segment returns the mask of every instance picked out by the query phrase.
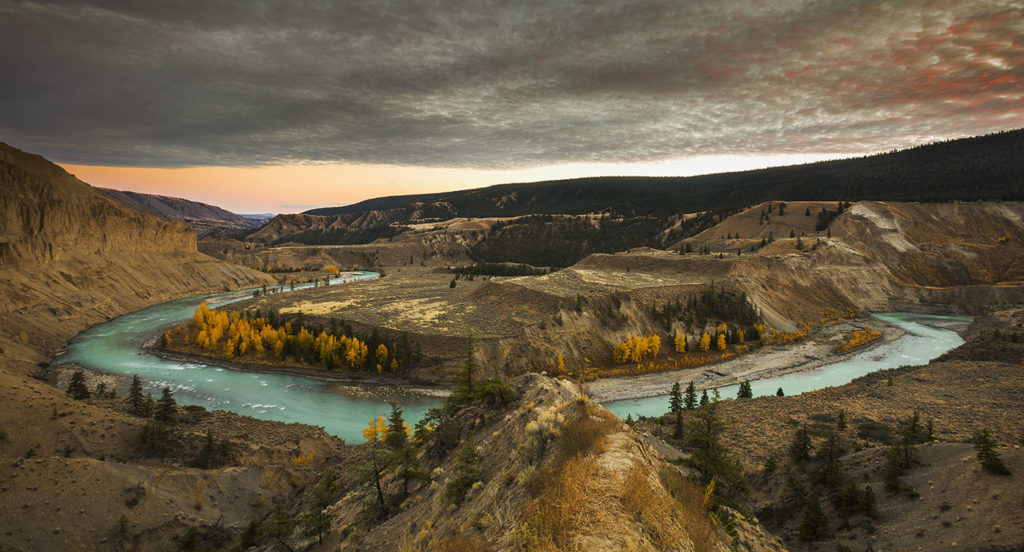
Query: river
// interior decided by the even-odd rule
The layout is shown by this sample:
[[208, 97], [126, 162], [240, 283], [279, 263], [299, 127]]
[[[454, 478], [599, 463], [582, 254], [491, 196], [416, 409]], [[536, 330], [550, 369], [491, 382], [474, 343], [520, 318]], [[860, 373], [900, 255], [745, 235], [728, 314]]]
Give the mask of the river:
[[[54, 361], [54, 365], [74, 363], [92, 370], [125, 375], [138, 374], [156, 397], [164, 386], [170, 387], [179, 403], [229, 411], [262, 419], [317, 425], [351, 443], [362, 442], [361, 431], [373, 417], [389, 413], [388, 400], [401, 405], [407, 421], [419, 420], [428, 409], [441, 404], [441, 399], [407, 393], [398, 388], [368, 385], [364, 387], [291, 375], [254, 373], [195, 363], [167, 360], [143, 352], [143, 346], [168, 326], [191, 318], [201, 301], [206, 300], [212, 307], [251, 297], [251, 290], [206, 295], [162, 303], [93, 327], [78, 335], [69, 343], [67, 352]], [[957, 332], [925, 325], [917, 320], [943, 318], [902, 313], [887, 313], [874, 316], [905, 329], [907, 333], [898, 339], [856, 355], [851, 359], [808, 371], [751, 382], [754, 396], [772, 394], [781, 386], [788, 395], [843, 384], [872, 371], [924, 363], [963, 343]], [[609, 402], [603, 405], [622, 419], [628, 414], [650, 416], [663, 414], [668, 408], [667, 396]], [[351, 272], [329, 282], [334, 285], [379, 277], [375, 272]], [[720, 388], [723, 398], [736, 396], [736, 385]], [[311, 284], [296, 284], [295, 289], [308, 288]], [[281, 292], [291, 287], [279, 286]]]
[[[95, 326], [78, 335], [69, 343], [67, 352], [54, 361], [55, 365], [73, 362], [91, 370], [126, 375], [138, 374], [145, 382], [145, 388], [157, 397], [164, 386], [170, 387], [179, 403], [229, 411], [258, 418], [323, 426], [328, 432], [354, 444], [362, 441], [361, 431], [373, 417], [390, 413], [386, 398], [401, 405], [406, 419], [414, 421], [422, 418], [428, 409], [442, 404], [440, 399], [405, 393], [397, 390], [374, 388], [361, 397], [360, 388], [335, 382], [281, 374], [266, 374], [232, 370], [203, 364], [167, 360], [142, 352], [144, 343], [154, 338], [168, 325], [189, 319], [204, 299], [212, 307], [252, 297], [252, 290], [240, 292], [219, 293], [167, 302], [121, 316], [109, 322]], [[331, 286], [380, 277], [375, 272], [357, 272], [330, 280]], [[282, 292], [290, 291], [291, 286], [274, 286]], [[295, 290], [307, 288], [312, 284], [296, 284]]]
[[[780, 386], [788, 396], [822, 388], [842, 385], [871, 372], [911, 365], [922, 365], [963, 343], [963, 339], [954, 331], [925, 324], [922, 320], [950, 320], [971, 321], [967, 318], [905, 313], [880, 313], [872, 316], [885, 322], [898, 326], [906, 331], [905, 335], [877, 347], [867, 349], [846, 360], [826, 365], [820, 368], [752, 381], [751, 385], [753, 396], [775, 395]], [[656, 416], [668, 411], [669, 399], [667, 394], [662, 396], [608, 402], [602, 405], [619, 417]], [[718, 388], [722, 398], [735, 398], [738, 391], [738, 384]], [[680, 382], [684, 388], [687, 382]]]

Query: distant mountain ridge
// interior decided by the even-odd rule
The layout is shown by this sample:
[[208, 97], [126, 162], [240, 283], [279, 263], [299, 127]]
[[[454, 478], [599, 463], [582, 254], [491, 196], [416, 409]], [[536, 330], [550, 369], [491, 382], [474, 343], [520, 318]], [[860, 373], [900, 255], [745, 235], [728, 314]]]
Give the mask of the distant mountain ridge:
[[375, 198], [350, 205], [309, 210], [305, 214], [325, 216], [404, 209], [410, 212], [420, 212], [444, 205], [452, 216], [483, 217], [505, 217], [532, 214], [580, 214], [607, 211], [628, 216], [666, 216], [683, 212], [735, 209], [769, 200], [884, 200], [889, 201], [1024, 200], [1024, 128], [981, 136], [947, 141], [864, 157], [738, 172], [685, 177], [600, 177], [526, 183], [512, 183], [461, 191]]
[[234, 213], [213, 205], [180, 198], [129, 191], [123, 191], [104, 188], [95, 188], [100, 192], [128, 207], [169, 220], [183, 222], [195, 228], [198, 238], [227, 230], [251, 230], [259, 228], [267, 220], [248, 217]]

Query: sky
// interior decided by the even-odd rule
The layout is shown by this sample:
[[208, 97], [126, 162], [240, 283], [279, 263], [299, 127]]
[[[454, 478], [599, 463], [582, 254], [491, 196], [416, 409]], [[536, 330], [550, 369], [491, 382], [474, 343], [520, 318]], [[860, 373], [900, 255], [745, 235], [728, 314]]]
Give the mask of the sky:
[[238, 212], [291, 212], [380, 196], [575, 176], [700, 174], [865, 154], [1024, 126], [1024, 4], [1020, 1], [843, 0], [491, 1], [374, 0], [232, 1], [2, 0], [0, 8], [0, 141], [50, 158], [92, 185], [164, 194], [213, 203]]

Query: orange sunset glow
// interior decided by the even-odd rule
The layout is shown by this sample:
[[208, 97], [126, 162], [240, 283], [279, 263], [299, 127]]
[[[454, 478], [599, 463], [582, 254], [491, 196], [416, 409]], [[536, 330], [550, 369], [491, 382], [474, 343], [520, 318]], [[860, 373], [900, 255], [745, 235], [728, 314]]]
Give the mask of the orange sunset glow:
[[93, 186], [177, 197], [214, 204], [238, 213], [294, 213], [318, 207], [344, 205], [375, 197], [456, 190], [509, 182], [523, 182], [606, 175], [674, 176], [727, 172], [832, 159], [845, 156], [833, 154], [802, 154], [798, 155], [755, 156], [724, 155], [695, 157], [672, 162], [632, 164], [572, 164], [516, 170], [500, 170], [344, 164], [316, 164], [255, 167], [200, 167], [178, 168], [114, 167], [62, 164], [62, 168]]

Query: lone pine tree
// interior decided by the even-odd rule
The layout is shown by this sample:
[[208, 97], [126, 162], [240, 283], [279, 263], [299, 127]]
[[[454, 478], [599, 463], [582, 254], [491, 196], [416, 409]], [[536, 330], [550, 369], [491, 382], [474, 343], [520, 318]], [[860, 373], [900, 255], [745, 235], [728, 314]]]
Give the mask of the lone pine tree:
[[685, 397], [684, 402], [685, 408], [691, 410], [695, 408], [697, 404], [697, 400], [694, 383], [692, 380], [688, 385], [685, 392]]

